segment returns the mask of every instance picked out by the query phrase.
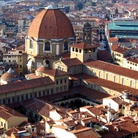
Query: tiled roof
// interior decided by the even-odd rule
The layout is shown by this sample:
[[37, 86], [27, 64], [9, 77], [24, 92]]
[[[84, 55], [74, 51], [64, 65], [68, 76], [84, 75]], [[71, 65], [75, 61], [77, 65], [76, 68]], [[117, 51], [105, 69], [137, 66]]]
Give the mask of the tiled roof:
[[109, 40], [110, 43], [117, 42], [118, 42], [118, 38], [116, 37], [113, 37], [109, 38]]
[[25, 117], [25, 116], [18, 112], [6, 106], [2, 105], [0, 107], [0, 118], [2, 118], [6, 120], [7, 120], [12, 117], [15, 116], [21, 117]]
[[94, 129], [88, 127], [84, 128], [78, 130], [74, 130], [70, 132], [74, 133], [77, 138], [101, 138], [101, 136], [95, 131], [94, 130]]
[[0, 88], [0, 94], [3, 93], [8, 93], [22, 90], [32, 88], [43, 86], [48, 85], [54, 84], [54, 82], [48, 77], [44, 77], [40, 78], [29, 80], [24, 81], [15, 83], [13, 84], [15, 85], [11, 84], [1, 85]]
[[130, 61], [134, 63], [138, 63], [138, 57], [129, 57], [128, 56], [127, 61]]
[[1, 80], [3, 80], [9, 82], [10, 82], [20, 79], [20, 77], [18, 73], [14, 72], [15, 71], [10, 68], [8, 71], [1, 76]]
[[131, 49], [124, 47], [126, 46], [122, 47], [124, 46], [119, 46], [115, 49], [114, 50], [115, 52], [122, 53], [122, 54], [130, 50]]
[[125, 121], [114, 122], [113, 124], [109, 125], [106, 126], [110, 129], [110, 133], [111, 131], [113, 135], [114, 134], [116, 138], [120, 138], [121, 137], [130, 135], [134, 133], [138, 132], [138, 130], [137, 126], [136, 126], [131, 122], [127, 121], [123, 120]]
[[59, 111], [62, 110], [64, 110], [64, 108], [54, 104], [45, 100], [46, 101], [37, 98], [36, 100], [36, 98], [34, 99], [27, 100], [25, 103], [21, 103], [19, 104], [23, 104], [21, 105], [28, 109], [34, 112], [36, 112], [43, 116], [48, 117], [49, 117], [49, 115], [50, 111], [54, 108]]
[[69, 37], [73, 37], [74, 35], [74, 33], [72, 25], [70, 21], [66, 15], [61, 11], [58, 9], [45, 9], [39, 13], [32, 22], [29, 28], [28, 33], [27, 35], [31, 37], [45, 39], [49, 39], [51, 38], [56, 39]]
[[23, 44], [24, 45], [20, 45], [20, 46], [15, 49], [17, 50], [21, 50], [25, 51], [25, 45]]
[[42, 72], [45, 74], [47, 74], [51, 76], [57, 77], [61, 76], [68, 75], [68, 72], [66, 72], [56, 69], [50, 69]]
[[53, 94], [52, 95], [48, 95], [44, 97], [41, 97], [40, 99], [52, 101], [59, 99], [63, 99], [65, 95], [66, 96], [72, 95], [79, 94], [90, 99], [91, 100], [93, 99], [98, 101], [102, 103], [102, 99], [109, 96], [110, 95], [102, 92], [99, 92], [99, 91], [89, 88], [88, 88], [84, 86], [77, 86], [79, 87], [74, 87], [67, 91], [62, 92]]
[[118, 42], [117, 44], [113, 44], [111, 47], [111, 51], [112, 49], [113, 51], [117, 49], [119, 45]]
[[73, 45], [70, 46], [73, 47], [81, 49], [88, 49], [97, 47], [97, 45], [92, 45], [87, 43], [81, 42], [83, 43], [77, 43]]
[[42, 65], [43, 66], [41, 66], [35, 71], [40, 72], [44, 72], [48, 70], [48, 68], [46, 68], [46, 67]]
[[72, 66], [82, 65], [82, 63], [79, 59], [75, 58], [72, 58], [63, 60], [62, 61], [65, 65], [69, 67]]
[[26, 74], [25, 77], [31, 79], [36, 79], [41, 77], [39, 76], [38, 76], [34, 73], [30, 73], [32, 74]]
[[112, 60], [112, 56], [111, 56], [110, 52], [109, 52], [106, 50], [98, 50], [97, 53], [97, 58], [98, 60], [107, 61], [111, 61]]
[[88, 66], [102, 70], [105, 70], [115, 74], [121, 75], [127, 77], [134, 79], [138, 79], [138, 72], [133, 70], [128, 69], [123, 67], [120, 67], [120, 66], [105, 62], [98, 60], [93, 61], [95, 60], [90, 60], [92, 61], [88, 61], [83, 64], [87, 66]]
[[78, 75], [74, 75], [74, 77], [78, 78], [79, 80], [81, 75], [81, 79], [82, 79], [87, 82], [90, 83], [96, 84], [96, 85], [105, 87], [109, 89], [111, 89], [117, 91], [121, 93], [127, 90], [130, 94], [134, 95], [138, 95], [138, 90], [127, 86], [121, 85], [123, 84], [114, 83], [114, 82], [103, 79], [96, 77], [85, 74], [76, 74]]

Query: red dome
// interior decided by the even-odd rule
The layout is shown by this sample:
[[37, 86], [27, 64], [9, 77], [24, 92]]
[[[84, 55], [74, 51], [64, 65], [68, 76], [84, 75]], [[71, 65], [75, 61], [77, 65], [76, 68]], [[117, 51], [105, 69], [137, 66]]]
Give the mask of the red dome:
[[19, 80], [20, 78], [19, 74], [15, 72], [14, 71], [14, 70], [10, 68], [10, 69], [1, 76], [1, 80], [6, 81], [9, 83], [15, 81]]
[[55, 39], [73, 37], [74, 35], [74, 31], [71, 23], [67, 16], [61, 11], [58, 9], [44, 9], [35, 17], [31, 24], [29, 28], [28, 33], [27, 35], [31, 37], [43, 39], [51, 39], [51, 38]]

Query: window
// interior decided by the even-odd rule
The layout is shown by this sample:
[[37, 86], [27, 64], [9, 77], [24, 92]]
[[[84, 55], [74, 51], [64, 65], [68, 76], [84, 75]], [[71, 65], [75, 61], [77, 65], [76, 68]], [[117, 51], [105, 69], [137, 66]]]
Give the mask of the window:
[[56, 80], [56, 84], [58, 85], [58, 80]]
[[26, 94], [26, 99], [28, 99], [28, 94]]
[[116, 82], [116, 76], [114, 76], [114, 82]]
[[49, 90], [47, 90], [47, 95], [49, 95]]
[[31, 39], [30, 42], [30, 49], [33, 49], [33, 43]]
[[46, 95], [46, 91], [44, 89], [43, 91], [43, 95]]
[[108, 80], [108, 74], [106, 74], [106, 80]]
[[53, 87], [51, 90], [51, 94], [53, 94]]
[[62, 84], [62, 79], [60, 79], [60, 83]]
[[51, 43], [47, 42], [46, 41], [44, 51], [51, 51], [50, 44]]
[[67, 88], [66, 84], [65, 86], [64, 84], [64, 90], [68, 89]]
[[62, 86], [60, 86], [60, 91], [62, 91]]
[[68, 51], [68, 42], [66, 40], [64, 43], [64, 50], [67, 51]]
[[124, 85], [124, 78], [122, 78], [122, 85]]
[[101, 72], [99, 70], [99, 78], [101, 78]]
[[132, 84], [132, 79], [130, 82], [130, 87], [132, 87], [133, 83]]
[[59, 90], [57, 86], [56, 88], [56, 92], [60, 91]]
[[79, 53], [81, 53], [81, 49], [79, 49]]
[[22, 94], [21, 99], [24, 100], [24, 95], [23, 96]]
[[74, 51], [74, 47], [73, 46], [72, 51]]

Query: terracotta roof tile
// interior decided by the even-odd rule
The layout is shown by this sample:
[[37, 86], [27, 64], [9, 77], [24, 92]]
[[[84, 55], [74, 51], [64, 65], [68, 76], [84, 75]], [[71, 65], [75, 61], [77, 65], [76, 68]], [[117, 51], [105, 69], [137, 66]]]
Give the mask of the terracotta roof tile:
[[74, 33], [72, 25], [70, 21], [66, 15], [61, 11], [58, 9], [44, 9], [37, 15], [31, 24], [29, 28], [28, 33], [27, 35], [31, 37], [45, 39], [49, 39], [53, 38], [55, 39], [69, 37], [73, 37], [74, 35]]
[[65, 65], [69, 67], [72, 66], [82, 65], [82, 63], [79, 59], [75, 58], [72, 58], [63, 60], [62, 61]]
[[112, 56], [111, 56], [110, 52], [109, 52], [106, 50], [98, 50], [97, 53], [97, 58], [98, 60], [107, 61], [111, 61], [112, 60]]
[[42, 72], [45, 74], [46, 74], [56, 77], [67, 75], [68, 75], [68, 72], [66, 72], [56, 69], [50, 69]]
[[73, 76], [79, 79], [80, 79], [80, 78], [89, 83], [91, 83], [96, 84], [96, 85], [105, 87], [110, 89], [115, 90], [121, 93], [127, 90], [130, 94], [134, 95], [138, 95], [138, 90], [127, 86], [121, 85], [123, 84], [114, 83], [114, 82], [103, 79], [96, 77], [85, 74], [78, 74], [76, 75]]
[[133, 70], [128, 69], [123, 67], [120, 67], [120, 66], [105, 62], [98, 60], [90, 60], [86, 62], [85, 61], [84, 65], [89, 66], [95, 68], [97, 68], [101, 70], [105, 70], [113, 73], [116, 74], [120, 75], [134, 79], [137, 79], [138, 81], [138, 72]]
[[78, 43], [70, 46], [73, 47], [81, 49], [88, 49], [97, 47], [97, 45], [91, 45], [87, 43], [81, 42], [83, 43]]
[[41, 78], [40, 78], [29, 80], [24, 81], [15, 83], [13, 84], [15, 85], [11, 84], [1, 85], [0, 88], [0, 93], [8, 93], [16, 91], [18, 91], [31, 88], [42, 86], [54, 84], [54, 82], [48, 77], [43, 77]]

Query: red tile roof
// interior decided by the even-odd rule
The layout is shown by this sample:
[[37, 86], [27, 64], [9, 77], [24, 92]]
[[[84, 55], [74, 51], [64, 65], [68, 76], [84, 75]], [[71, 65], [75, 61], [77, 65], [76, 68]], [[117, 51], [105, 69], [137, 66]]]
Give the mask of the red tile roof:
[[73, 45], [70, 46], [73, 47], [81, 49], [88, 49], [97, 47], [97, 45], [91, 45], [87, 43], [81, 42], [83, 43], [77, 43]]
[[58, 9], [44, 9], [37, 15], [31, 24], [29, 28], [28, 33], [27, 35], [31, 37], [45, 39], [52, 39], [50, 38], [56, 39], [69, 37], [73, 37], [74, 35], [74, 33], [72, 25], [70, 21], [66, 15], [61, 11]]
[[138, 95], [138, 90], [130, 87], [126, 86], [116, 83], [114, 83], [114, 82], [103, 79], [96, 77], [85, 74], [78, 74], [76, 75], [73, 76], [79, 79], [80, 79], [80, 78], [89, 83], [91, 83], [96, 84], [96, 85], [105, 87], [110, 89], [115, 90], [121, 93], [125, 91], [127, 91], [131, 94], [134, 95]]
[[106, 50], [98, 50], [97, 53], [97, 58], [98, 60], [107, 61], [111, 61], [112, 60], [112, 56], [111, 56], [110, 52], [109, 52]]
[[124, 46], [119, 46], [115, 49], [114, 50], [115, 52], [122, 53], [122, 54], [130, 50], [131, 49], [124, 47], [126, 46], [122, 47]]
[[56, 69], [50, 69], [42, 72], [45, 74], [47, 74], [51, 76], [57, 77], [61, 76], [68, 75], [68, 72], [66, 72]]
[[116, 74], [120, 75], [134, 79], [137, 79], [138, 81], [138, 72], [133, 70], [128, 69], [123, 67], [120, 67], [120, 66], [105, 62], [98, 60], [90, 60], [86, 62], [85, 61], [84, 65], [88, 66], [102, 70], [105, 70], [113, 73]]
[[43, 86], [48, 85], [54, 84], [54, 82], [48, 77], [43, 77], [41, 78], [40, 78], [29, 80], [24, 81], [15, 83], [13, 84], [15, 85], [11, 84], [1, 85], [0, 88], [0, 94], [4, 93], [8, 93], [18, 91], [27, 89], [32, 88]]
[[101, 138], [101, 137], [94, 129], [87, 127], [86, 128], [78, 129], [80, 130], [76, 130], [70, 131], [73, 133], [74, 133], [77, 138]]
[[82, 63], [79, 59], [75, 58], [72, 58], [63, 60], [62, 61], [65, 65], [69, 67], [72, 66], [82, 65]]
[[21, 117], [25, 117], [25, 116], [18, 112], [6, 106], [2, 105], [0, 107], [0, 118], [2, 118], [6, 120], [7, 120], [12, 117], [15, 116]]

